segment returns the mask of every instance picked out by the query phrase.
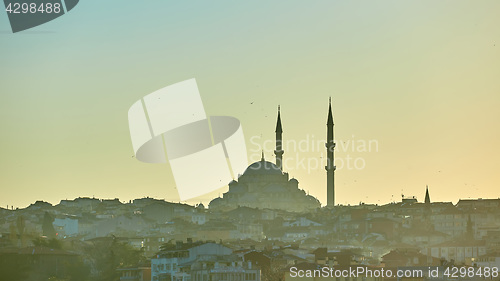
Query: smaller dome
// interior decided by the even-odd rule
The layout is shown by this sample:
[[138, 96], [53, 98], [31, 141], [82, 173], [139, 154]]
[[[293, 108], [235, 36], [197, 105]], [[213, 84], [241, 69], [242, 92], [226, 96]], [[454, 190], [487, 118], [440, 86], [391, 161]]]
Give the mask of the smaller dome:
[[306, 195], [306, 197], [308, 200], [313, 202], [317, 204], [320, 204], [319, 200], [313, 196], [311, 195]]
[[209, 208], [218, 207], [218, 205], [223, 204], [223, 199], [220, 197], [218, 197], [214, 199], [209, 203]]

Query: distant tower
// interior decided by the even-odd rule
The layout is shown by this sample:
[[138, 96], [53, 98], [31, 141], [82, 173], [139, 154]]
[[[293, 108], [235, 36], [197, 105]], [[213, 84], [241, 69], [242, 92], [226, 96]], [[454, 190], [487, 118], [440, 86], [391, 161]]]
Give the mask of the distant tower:
[[276, 130], [275, 129], [276, 137], [276, 148], [274, 152], [276, 157], [276, 166], [283, 170], [282, 165], [282, 157], [284, 153], [283, 149], [282, 148], [282, 128], [280, 114], [280, 106], [278, 106], [278, 112]]
[[334, 150], [335, 146], [334, 137], [334, 126], [332, 110], [331, 105], [331, 97], [329, 103], [329, 109], [327, 123], [327, 141], [325, 145], [327, 149], [327, 164], [325, 168], [327, 172], [327, 207], [335, 207], [335, 198], [334, 175], [336, 168], [334, 164]]
[[434, 227], [432, 223], [430, 218], [432, 213], [431, 208], [431, 204], [429, 192], [428, 188], [428, 184], [426, 187], [426, 193], [424, 203], [424, 223], [423, 227], [428, 230], [434, 230]]
[[428, 188], [428, 184], [426, 187], [425, 201], [423, 202], [427, 205], [430, 205], [431, 201], [430, 203], [430, 197]]

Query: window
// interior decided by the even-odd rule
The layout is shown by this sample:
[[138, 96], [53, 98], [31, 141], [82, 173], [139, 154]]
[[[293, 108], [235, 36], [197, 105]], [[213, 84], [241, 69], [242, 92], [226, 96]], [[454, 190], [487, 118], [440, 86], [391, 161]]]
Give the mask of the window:
[[256, 280], [256, 273], [245, 273], [245, 280]]

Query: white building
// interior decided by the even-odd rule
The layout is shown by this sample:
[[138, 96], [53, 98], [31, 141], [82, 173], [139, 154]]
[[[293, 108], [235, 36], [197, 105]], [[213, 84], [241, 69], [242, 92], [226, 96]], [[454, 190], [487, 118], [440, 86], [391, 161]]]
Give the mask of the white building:
[[477, 258], [486, 254], [486, 247], [484, 241], [464, 240], [466, 241], [454, 241], [446, 242], [431, 246], [429, 248], [431, 256], [437, 258], [443, 258], [449, 261], [454, 260], [456, 264], [461, 264], [472, 265], [473, 261], [477, 259]]
[[209, 257], [202, 257], [195, 261], [191, 266], [191, 281], [221, 280], [234, 281], [260, 281], [260, 269], [252, 267], [252, 262], [234, 261], [235, 256], [231, 256], [215, 257], [211, 256]]
[[182, 266], [191, 263], [201, 256], [226, 256], [232, 254], [232, 250], [231, 249], [220, 244], [212, 243], [206, 243], [202, 244], [198, 243], [186, 243], [178, 242], [177, 244], [158, 253], [156, 257], [151, 260], [151, 269], [152, 281], [176, 280], [177, 281], [190, 281], [190, 268], [184, 267]]
[[489, 254], [483, 255], [474, 260], [474, 264], [475, 263], [480, 267], [485, 267], [494, 268], [492, 267], [500, 268], [500, 253], [491, 253]]
[[316, 226], [321, 226], [323, 225], [319, 223], [311, 220], [304, 217], [299, 217], [299, 218], [293, 221], [288, 221], [283, 223], [283, 226], [288, 227], [297, 227]]
[[55, 230], [59, 237], [64, 236], [77, 236], [79, 233], [79, 228], [78, 219], [76, 218], [66, 217], [64, 218], [55, 218], [53, 224]]

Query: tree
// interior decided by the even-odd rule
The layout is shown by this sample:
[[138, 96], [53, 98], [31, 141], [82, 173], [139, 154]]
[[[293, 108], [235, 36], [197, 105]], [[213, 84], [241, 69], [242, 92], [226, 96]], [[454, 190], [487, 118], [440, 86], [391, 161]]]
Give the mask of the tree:
[[107, 239], [96, 240], [84, 250], [87, 259], [90, 263], [92, 270], [94, 276], [90, 279], [97, 281], [117, 281], [120, 279], [120, 275], [117, 269], [119, 268], [134, 267], [144, 262], [145, 258], [142, 250], [138, 250], [126, 243], [120, 241], [115, 237], [113, 236]]
[[280, 281], [284, 280], [284, 273], [286, 269], [286, 267], [284, 264], [280, 264], [271, 262], [271, 266], [263, 268], [262, 271], [262, 281]]
[[21, 247], [25, 246], [23, 244], [24, 241], [25, 243], [25, 220], [23, 216], [18, 216], [17, 219], [17, 230], [19, 235], [20, 245]]
[[11, 242], [14, 246], [18, 246], [18, 235], [14, 223], [11, 223], [9, 229], [10, 229], [10, 233], [9, 237], [11, 241]]
[[62, 249], [62, 243], [58, 240], [55, 238], [49, 239], [41, 237], [39, 237], [32, 240], [33, 245], [39, 247], [45, 247], [53, 249]]
[[54, 228], [52, 222], [53, 224], [54, 218], [47, 212], [45, 212], [44, 217], [42, 223], [42, 227], [43, 235], [49, 238], [55, 238], [56, 236], [56, 232]]
[[30, 269], [27, 262], [17, 255], [12, 256], [10, 255], [0, 255], [0, 281], [24, 281], [28, 280], [28, 274]]
[[87, 264], [86, 265], [80, 257], [76, 262], [74, 262], [66, 264], [66, 266], [67, 272], [66, 277], [68, 281], [85, 281], [89, 280], [90, 274], [90, 268]]

